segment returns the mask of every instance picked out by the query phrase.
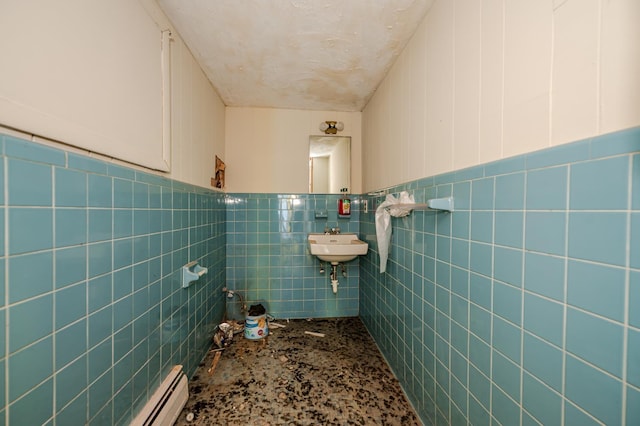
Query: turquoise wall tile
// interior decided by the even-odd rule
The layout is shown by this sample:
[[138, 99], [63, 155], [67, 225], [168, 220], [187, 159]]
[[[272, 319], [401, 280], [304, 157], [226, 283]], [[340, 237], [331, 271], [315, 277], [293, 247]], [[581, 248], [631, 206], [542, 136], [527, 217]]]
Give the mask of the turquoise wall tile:
[[87, 312], [92, 313], [106, 306], [112, 302], [112, 274], [107, 274], [91, 280], [87, 283]]
[[640, 269], [640, 213], [632, 213], [630, 227], [631, 225], [630, 234], [630, 266], [633, 268]]
[[492, 386], [492, 413], [495, 419], [502, 425], [513, 425], [520, 424], [520, 410], [518, 406], [518, 403], [509, 398], [505, 393], [495, 386]]
[[128, 180], [113, 178], [113, 206], [116, 208], [133, 208], [133, 182]]
[[9, 303], [14, 303], [52, 291], [53, 275], [53, 253], [48, 251], [18, 256], [13, 256], [8, 259], [9, 269], [9, 285], [8, 287]]
[[149, 216], [149, 211], [144, 209], [142, 210], [133, 210], [134, 219], [133, 223], [134, 229], [134, 235], [139, 235], [148, 234], [150, 229]]
[[[112, 375], [106, 374], [89, 386], [89, 417], [93, 419], [105, 406], [108, 402], [112, 393]], [[105, 422], [106, 418], [94, 419], [97, 424], [110, 424]]]
[[505, 175], [495, 177], [495, 210], [522, 210], [524, 206], [525, 173], [516, 173]]
[[[7, 310], [3, 308], [4, 309], [0, 309], [0, 338], [3, 340], [0, 340], [0, 359], [4, 358], [6, 357], [7, 327], [7, 323], [6, 318], [7, 314]], [[3, 374], [5, 371], [0, 370]]]
[[471, 213], [471, 227], [470, 231], [471, 239], [475, 241], [490, 243], [493, 242], [493, 213], [481, 211]]
[[115, 270], [125, 267], [129, 266], [133, 264], [133, 238], [126, 238], [122, 239], [113, 241], [113, 265]]
[[489, 413], [486, 408], [479, 404], [476, 399], [470, 397], [469, 402], [469, 418], [474, 420], [474, 425], [483, 426], [490, 426], [490, 417]]
[[12, 325], [9, 329], [9, 353], [12, 353], [52, 333], [53, 329], [53, 299], [51, 293], [19, 304], [10, 306], [9, 311], [9, 317]]
[[58, 208], [55, 213], [55, 246], [59, 248], [83, 244], [87, 243], [87, 213], [86, 209], [69, 208]]
[[536, 418], [542, 425], [562, 425], [562, 399], [559, 394], [550, 389], [530, 375], [525, 372], [523, 379], [522, 403], [524, 408]]
[[545, 167], [561, 165], [562, 164], [582, 161], [590, 159], [590, 140], [584, 140], [547, 149], [531, 153], [526, 155], [526, 165], [527, 169], [536, 169]]
[[469, 393], [482, 405], [486, 408], [490, 407], [490, 395], [491, 383], [488, 377], [482, 373], [472, 365], [469, 366]]
[[568, 167], [563, 166], [536, 170], [532, 170], [527, 173], [526, 193], [526, 210], [562, 210], [566, 209], [567, 203], [567, 197]]
[[484, 167], [485, 171], [485, 176], [492, 176], [515, 172], [523, 170], [525, 167], [525, 163], [526, 157], [522, 155], [520, 156], [512, 157], [507, 159], [501, 160], [486, 164]]
[[88, 319], [88, 330], [89, 342], [88, 340], [89, 347], [93, 347], [111, 336], [113, 332], [113, 325], [112, 314], [113, 312], [112, 305], [111, 305], [90, 315]]
[[481, 308], [471, 305], [470, 308], [470, 330], [478, 337], [487, 343], [491, 343], [491, 316], [489, 312]]
[[640, 390], [627, 386], [627, 399], [626, 420], [627, 424], [632, 425], [636, 424], [640, 424]]
[[492, 284], [490, 278], [478, 274], [470, 273], [470, 298], [472, 302], [488, 310], [491, 310], [492, 294]]
[[52, 210], [48, 208], [41, 209], [31, 208], [9, 208], [9, 254], [17, 254], [40, 250], [46, 250], [53, 248], [53, 219]]
[[49, 337], [38, 342], [20, 351], [13, 354], [9, 357], [8, 394], [9, 403], [14, 401], [39, 384], [53, 375], [53, 339]]
[[113, 211], [113, 238], [120, 238], [129, 237], [133, 235], [133, 211], [129, 209], [117, 209]]
[[525, 249], [549, 254], [564, 255], [565, 251], [565, 236], [566, 222], [564, 213], [546, 212], [527, 212], [525, 216]]
[[56, 369], [60, 369], [87, 351], [87, 321], [84, 319], [64, 328], [56, 331], [55, 338], [55, 365]]
[[[585, 313], [569, 308], [567, 314], [566, 348], [570, 352], [595, 365], [619, 377], [622, 375], [622, 345], [624, 337], [623, 328], [619, 325]], [[589, 339], [584, 338], [589, 335]]]
[[494, 282], [493, 293], [493, 313], [515, 324], [520, 325], [521, 323], [522, 309], [522, 291], [517, 288], [497, 282]]
[[56, 375], [56, 411], [60, 410], [85, 390], [88, 384], [87, 375], [87, 356], [85, 355], [80, 357], [59, 371]]
[[636, 127], [619, 131], [614, 133], [603, 135], [596, 138], [592, 139], [590, 146], [591, 152], [591, 158], [607, 157], [619, 154], [636, 153], [640, 148], [640, 128]]
[[498, 352], [494, 350], [492, 360], [492, 381], [504, 392], [516, 401], [520, 400], [521, 378], [521, 369], [513, 362]]
[[103, 161], [82, 155], [71, 153], [67, 153], [68, 165], [69, 168], [76, 169], [88, 172], [103, 174], [107, 174], [107, 164]]
[[564, 308], [562, 304], [531, 294], [525, 293], [524, 300], [524, 328], [539, 337], [558, 346], [562, 346], [563, 338]]
[[[5, 375], [6, 367], [6, 361], [7, 360], [4, 359], [0, 360], [0, 377], [1, 383], [6, 384], [7, 382]], [[0, 402], [4, 408], [5, 406], [6, 408], [7, 402], [5, 391], [6, 385], [1, 388], [0, 390]], [[5, 413], [4, 409], [1, 414], [3, 417]], [[1, 423], [4, 424], [4, 418]], [[4, 327], [4, 322], [2, 324]]]
[[569, 214], [568, 235], [569, 233], [568, 256], [576, 258], [624, 266], [626, 262], [627, 215], [623, 213], [573, 212]]
[[470, 235], [470, 213], [463, 211], [458, 211], [456, 215], [453, 215], [451, 219], [452, 223], [452, 236], [456, 238], [469, 239]]
[[617, 157], [580, 163], [571, 166], [570, 175], [570, 209], [575, 210], [627, 210], [628, 191], [629, 159], [625, 156]]
[[87, 250], [85, 246], [80, 246], [62, 249], [55, 250], [55, 288], [58, 289], [70, 284], [86, 279], [87, 259]]
[[53, 385], [53, 379], [48, 379], [34, 389], [29, 392], [25, 397], [11, 404], [8, 411], [9, 425], [14, 424], [37, 425], [49, 425], [48, 421], [53, 414], [53, 396], [54, 392]]
[[566, 387], [565, 394], [568, 399], [582, 408], [602, 422], [606, 424], [621, 424], [622, 404], [622, 386], [621, 382], [609, 376], [571, 356], [567, 356], [566, 361]]
[[468, 179], [459, 179], [460, 181], [454, 184], [452, 190], [452, 195], [454, 198], [454, 202], [456, 211], [464, 210], [468, 210], [471, 205], [471, 185]]
[[110, 240], [109, 242], [95, 243], [88, 246], [88, 277], [92, 278], [111, 271], [112, 265], [112, 244]]
[[85, 173], [57, 167], [54, 168], [55, 178], [55, 205], [58, 207], [83, 207], [87, 206], [87, 177]]
[[624, 323], [625, 307], [625, 269], [609, 267], [597, 264], [577, 261], [568, 261], [567, 290], [567, 302], [572, 305]]
[[627, 381], [631, 384], [639, 388], [640, 388], [640, 364], [636, 361], [640, 359], [640, 331], [631, 329], [627, 331]]
[[88, 422], [87, 413], [88, 397], [86, 392], [83, 392], [69, 404], [58, 412], [56, 415], [56, 421], [65, 424], [84, 424]]
[[469, 292], [469, 272], [467, 269], [463, 269], [455, 267], [451, 267], [451, 291], [463, 297], [466, 304], [467, 300]]
[[[5, 242], [6, 240], [4, 226], [0, 226], [0, 256], [5, 256]], [[1, 207], [0, 208], [0, 223], [3, 224], [5, 223], [5, 208]]]
[[500, 247], [494, 247], [494, 259], [493, 274], [495, 279], [511, 284], [518, 287], [522, 287], [522, 273], [523, 255], [523, 251]]
[[474, 210], [492, 210], [494, 206], [494, 183], [495, 179], [492, 177], [472, 181], [471, 192], [471, 208]]
[[111, 177], [100, 175], [88, 174], [88, 207], [107, 208], [113, 207], [113, 181]]
[[[114, 297], [120, 314], [122, 306], [130, 302], [131, 314], [118, 319], [116, 326], [121, 327], [121, 320], [130, 323], [134, 313], [141, 316], [134, 322], [138, 341], [160, 341], [151, 337], [152, 318], [156, 335], [161, 327], [160, 308], [163, 297], [176, 303], [175, 309], [189, 312], [190, 321], [175, 338], [176, 347], [185, 344], [190, 335], [200, 349], [160, 352], [143, 343], [137, 352], [136, 365], [144, 365], [145, 374], [137, 374], [136, 389], [141, 396], [134, 401], [141, 405], [154, 388], [163, 368], [171, 362], [184, 365], [188, 375], [193, 373], [206, 349], [208, 336], [193, 337], [194, 328], [209, 329], [220, 321], [224, 307], [223, 300], [202, 297], [200, 292], [168, 287], [165, 296], [160, 293], [160, 282], [173, 276], [181, 265], [173, 262], [172, 256], [181, 262], [189, 253], [212, 269], [224, 272], [206, 278], [199, 286], [209, 294], [218, 294], [225, 281], [225, 265], [224, 195], [71, 153], [67, 170], [67, 153], [11, 138], [7, 152], [12, 168], [4, 173], [10, 178], [3, 183], [12, 197], [6, 219], [0, 210], [0, 222], [9, 222], [8, 258], [0, 258], [3, 272], [7, 260], [9, 282], [4, 283], [4, 273], [0, 274], [2, 289], [9, 289], [7, 315], [12, 321], [5, 321], [5, 310], [1, 310], [2, 341], [9, 344], [0, 353], [18, 354], [51, 339], [55, 324], [55, 347], [38, 362], [55, 363], [51, 374], [56, 374], [56, 390], [51, 378], [40, 378], [23, 397], [9, 408], [9, 417], [34, 404], [49, 411], [41, 423], [50, 420], [59, 424], [86, 424], [90, 413], [94, 424], [104, 420], [109, 425], [114, 418], [126, 425], [135, 409], [133, 397], [114, 414], [112, 408], [117, 393], [111, 385]], [[136, 205], [158, 209], [164, 204], [167, 210], [163, 215], [172, 218], [173, 187], [179, 188], [183, 200], [193, 199], [178, 213], [181, 229], [165, 228], [168, 235], [176, 231], [178, 246], [165, 244], [160, 234], [140, 235], [146, 249], [135, 276], [138, 293], [131, 298], [134, 280], [133, 270], [134, 182], [136, 186]], [[90, 380], [94, 385], [105, 378], [105, 386], [93, 386], [90, 392], [88, 378], [73, 381], [73, 386], [67, 384], [74, 368], [91, 372]], [[159, 232], [163, 228], [159, 210], [148, 211], [148, 231]], [[134, 342], [130, 338], [128, 343], [118, 342], [117, 353], [132, 354]], [[24, 173], [38, 186], [25, 191]], [[141, 204], [140, 188], [147, 189], [147, 202]], [[53, 410], [54, 393], [58, 395], [55, 416]], [[32, 208], [15, 208], [21, 203], [36, 206]], [[171, 292], [178, 290], [181, 297], [171, 299]], [[103, 358], [96, 357], [96, 348], [103, 350]], [[126, 325], [121, 330], [133, 331], [133, 326]], [[114, 292], [111, 282], [113, 278], [118, 284]], [[186, 228], [191, 225], [196, 226], [190, 233]], [[137, 232], [147, 231], [138, 225]]]
[[470, 269], [475, 272], [488, 276], [492, 276], [493, 255], [492, 250], [492, 246], [487, 244], [477, 243], [472, 242], [470, 250]]
[[486, 343], [474, 336], [470, 334], [469, 345], [469, 360], [476, 368], [486, 376], [490, 376], [491, 354], [491, 347]]
[[85, 316], [87, 312], [87, 286], [83, 281], [82, 283], [66, 287], [58, 292], [56, 293], [55, 310], [55, 328], [59, 329]]
[[149, 185], [142, 183], [138, 182], [134, 182], [133, 193], [133, 208], [149, 208]]
[[494, 244], [501, 245], [517, 248], [523, 248], [524, 216], [522, 212], [501, 212], [495, 212], [495, 229]]
[[628, 298], [629, 310], [629, 324], [635, 327], [640, 328], [640, 271], [631, 271], [629, 277], [629, 294]]
[[556, 300], [564, 301], [565, 263], [564, 259], [530, 252], [525, 252], [525, 264], [524, 287], [525, 289]]
[[525, 332], [524, 336], [523, 353], [523, 368], [537, 378], [558, 392], [562, 391], [563, 375], [563, 352], [558, 348]]
[[110, 338], [108, 338], [101, 343], [93, 347], [88, 353], [88, 381], [92, 382], [109, 370], [112, 366], [112, 342]]
[[4, 153], [7, 157], [14, 158], [19, 158], [27, 160], [60, 166], [66, 166], [66, 154], [64, 151], [53, 148], [50, 147], [5, 135], [4, 138]]
[[521, 338], [522, 332], [520, 328], [498, 317], [493, 317], [493, 347], [495, 348], [515, 362], [519, 362], [521, 354]]
[[89, 209], [88, 242], [92, 243], [99, 241], [109, 240], [113, 238], [112, 223], [112, 213], [111, 209]]
[[632, 196], [632, 204], [631, 208], [634, 210], [640, 210], [640, 154], [635, 154], [632, 158], [632, 180], [631, 178], [632, 186], [631, 190]]

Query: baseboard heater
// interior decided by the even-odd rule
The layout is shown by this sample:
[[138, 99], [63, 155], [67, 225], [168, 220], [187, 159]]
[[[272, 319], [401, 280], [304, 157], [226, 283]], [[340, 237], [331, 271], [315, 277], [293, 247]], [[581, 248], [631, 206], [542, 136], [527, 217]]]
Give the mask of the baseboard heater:
[[188, 399], [188, 380], [184, 373], [181, 365], [175, 365], [168, 375], [162, 382], [159, 387], [132, 422], [130, 426], [172, 426], [180, 414]]

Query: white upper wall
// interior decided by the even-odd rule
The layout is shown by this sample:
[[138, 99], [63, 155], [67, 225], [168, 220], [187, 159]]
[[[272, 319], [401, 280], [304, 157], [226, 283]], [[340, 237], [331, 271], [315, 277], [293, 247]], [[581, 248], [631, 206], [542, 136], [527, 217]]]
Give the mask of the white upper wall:
[[363, 112], [363, 192], [369, 191], [630, 127], [640, 125], [640, 21], [640, 2], [636, 0], [565, 0], [543, 1], [519, 0], [437, 0], [414, 36]]
[[[119, 160], [153, 169], [170, 170], [160, 175], [210, 188], [210, 178], [214, 175], [215, 153], [224, 158], [224, 105], [187, 48], [153, 0], [117, 0], [98, 4], [64, 0], [53, 3], [43, 0], [23, 1], [9, 0], [0, 15], [0, 26], [10, 35], [0, 40], [3, 62], [0, 68], [0, 127], [15, 135], [54, 145], [59, 142], [91, 155], [113, 161]], [[173, 41], [162, 42], [163, 30], [172, 31]], [[163, 87], [163, 77], [170, 69], [170, 83]], [[163, 70], [162, 57], [168, 46], [170, 51]], [[163, 130], [171, 136], [163, 141]]]
[[309, 136], [320, 135], [319, 124], [326, 120], [342, 121], [345, 129], [338, 135], [351, 137], [351, 193], [361, 193], [361, 112], [338, 112], [259, 108], [226, 107], [226, 167], [225, 176], [227, 192], [250, 193], [309, 193]]

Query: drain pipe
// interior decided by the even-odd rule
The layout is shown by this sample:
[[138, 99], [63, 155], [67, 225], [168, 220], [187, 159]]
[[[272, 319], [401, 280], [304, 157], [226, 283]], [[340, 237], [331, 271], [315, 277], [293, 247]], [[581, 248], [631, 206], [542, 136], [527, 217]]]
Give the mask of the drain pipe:
[[247, 307], [240, 293], [233, 290], [228, 289], [227, 287], [223, 287], [222, 292], [226, 294], [227, 298], [231, 299], [235, 298], [233, 297], [237, 295], [240, 301], [241, 305], [240, 311], [241, 309], [241, 314], [245, 312], [247, 312]]
[[338, 263], [332, 263], [331, 266], [331, 271], [330, 276], [332, 289], [334, 294], [337, 294], [337, 291], [339, 283], [337, 277], [337, 271]]

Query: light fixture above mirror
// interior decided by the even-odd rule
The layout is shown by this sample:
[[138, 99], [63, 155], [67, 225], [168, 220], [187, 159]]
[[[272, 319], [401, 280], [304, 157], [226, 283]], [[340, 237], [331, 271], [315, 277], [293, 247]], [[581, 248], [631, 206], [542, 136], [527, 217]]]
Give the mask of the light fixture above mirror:
[[326, 134], [335, 134], [339, 131], [342, 131], [344, 128], [344, 123], [337, 121], [325, 121], [320, 123], [319, 128], [320, 130]]

